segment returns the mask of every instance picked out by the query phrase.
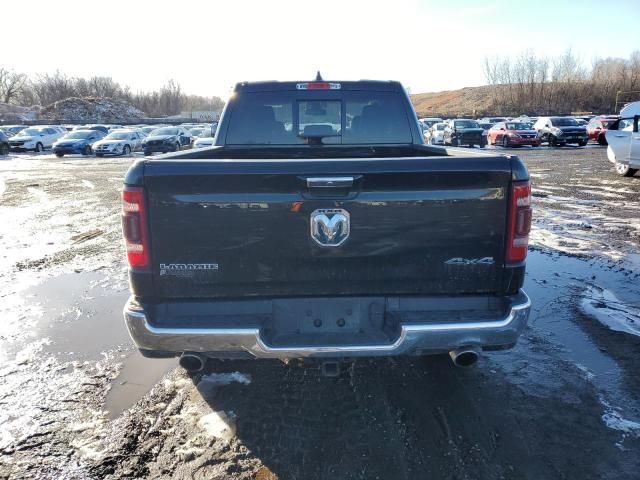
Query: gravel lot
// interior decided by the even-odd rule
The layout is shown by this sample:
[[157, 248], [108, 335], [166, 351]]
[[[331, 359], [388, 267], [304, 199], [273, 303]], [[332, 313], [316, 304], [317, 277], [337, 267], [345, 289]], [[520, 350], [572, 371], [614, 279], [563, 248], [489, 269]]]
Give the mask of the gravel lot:
[[615, 175], [602, 147], [580, 148], [510, 150], [528, 163], [534, 185], [535, 221], [525, 287], [534, 304], [528, 328], [515, 350], [485, 354], [475, 368], [461, 370], [442, 357], [363, 360], [348, 367], [339, 378], [323, 378], [315, 367], [273, 362], [232, 362], [214, 365], [193, 378], [176, 368], [176, 360], [145, 360], [132, 348], [120, 314], [128, 292], [119, 225], [119, 188], [131, 158], [102, 159], [75, 157], [55, 158], [52, 154], [0, 156], [0, 366], [0, 478], [203, 478], [309, 479], [313, 478], [576, 479], [637, 479], [640, 468], [640, 288], [639, 281], [640, 177], [624, 178]]

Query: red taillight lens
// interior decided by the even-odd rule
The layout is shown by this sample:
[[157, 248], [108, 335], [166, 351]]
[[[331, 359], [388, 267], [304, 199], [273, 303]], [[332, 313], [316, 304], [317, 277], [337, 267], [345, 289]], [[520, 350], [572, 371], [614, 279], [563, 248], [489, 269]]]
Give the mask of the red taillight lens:
[[506, 263], [518, 263], [524, 261], [527, 255], [529, 235], [531, 227], [532, 216], [531, 201], [531, 186], [529, 181], [513, 182], [510, 201], [508, 234], [507, 240]]
[[122, 192], [122, 224], [128, 262], [131, 268], [149, 268], [149, 249], [148, 234], [146, 222], [146, 207], [144, 191], [143, 187], [131, 187], [125, 186]]

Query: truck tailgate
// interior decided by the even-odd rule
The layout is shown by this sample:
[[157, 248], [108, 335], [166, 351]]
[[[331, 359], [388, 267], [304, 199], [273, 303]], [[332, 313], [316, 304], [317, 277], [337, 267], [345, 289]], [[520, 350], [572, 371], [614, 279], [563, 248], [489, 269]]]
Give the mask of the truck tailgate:
[[[145, 163], [144, 186], [147, 192], [153, 283], [157, 296], [169, 299], [269, 296], [305, 296], [493, 293], [501, 290], [511, 168], [508, 156], [477, 156], [346, 160], [155, 160]], [[310, 223], [313, 212], [339, 209], [349, 212], [349, 236], [340, 246], [321, 246], [312, 236]], [[352, 184], [319, 187], [309, 186], [309, 178], [353, 178]]]

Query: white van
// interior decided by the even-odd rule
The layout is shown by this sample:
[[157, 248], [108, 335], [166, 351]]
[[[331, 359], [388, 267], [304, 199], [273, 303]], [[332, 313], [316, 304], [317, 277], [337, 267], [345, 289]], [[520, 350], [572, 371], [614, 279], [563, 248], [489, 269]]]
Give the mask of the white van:
[[640, 119], [640, 102], [633, 102], [624, 107], [620, 113], [620, 119], [609, 126], [605, 135], [606, 139], [608, 143], [607, 152], [608, 159], [615, 164], [616, 173], [628, 177], [633, 176], [640, 168], [640, 134], [638, 126]]

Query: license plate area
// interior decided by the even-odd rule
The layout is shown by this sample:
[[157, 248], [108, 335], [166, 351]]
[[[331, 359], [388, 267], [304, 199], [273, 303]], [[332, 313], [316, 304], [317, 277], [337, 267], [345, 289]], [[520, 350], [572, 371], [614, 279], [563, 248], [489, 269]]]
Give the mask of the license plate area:
[[276, 347], [296, 347], [324, 345], [328, 346], [345, 345], [380, 344], [392, 343], [398, 337], [400, 330], [399, 324], [395, 317], [385, 315], [385, 297], [373, 297], [341, 298], [323, 298], [274, 300], [272, 317], [261, 328], [261, 337], [267, 344]]

